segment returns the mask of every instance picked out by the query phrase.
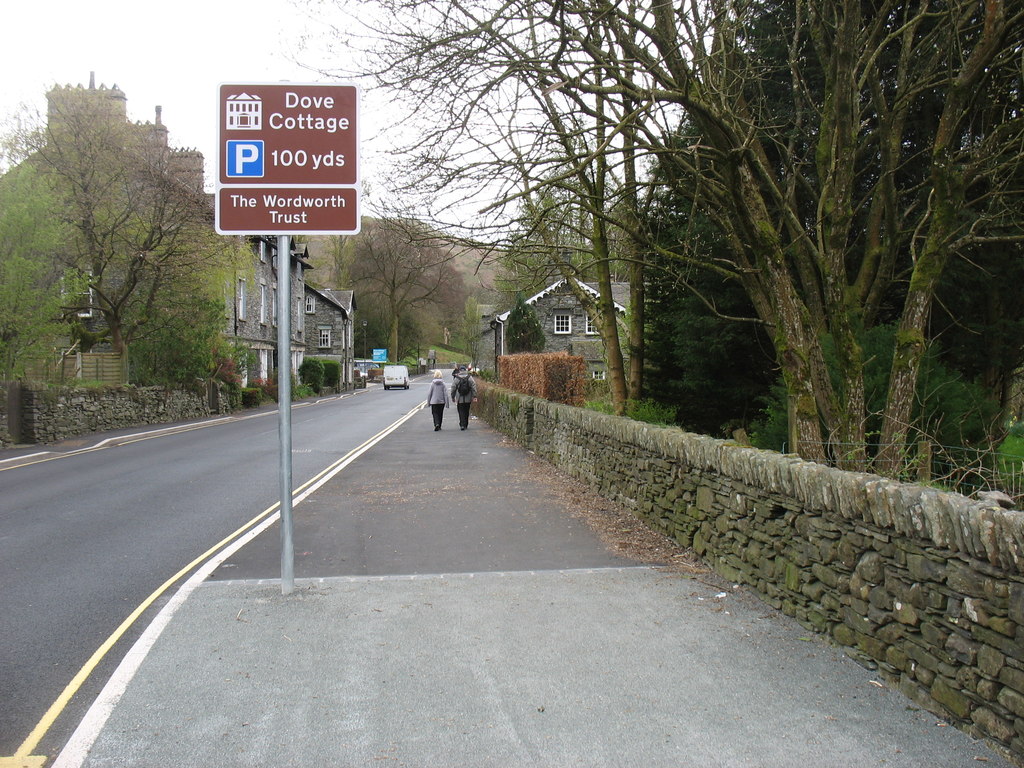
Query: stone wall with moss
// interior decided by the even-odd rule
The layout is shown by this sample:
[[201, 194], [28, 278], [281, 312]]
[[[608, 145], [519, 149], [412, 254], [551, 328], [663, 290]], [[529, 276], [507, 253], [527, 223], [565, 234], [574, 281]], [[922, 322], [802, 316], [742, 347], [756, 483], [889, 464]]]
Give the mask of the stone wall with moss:
[[5, 382], [0, 382], [0, 448], [8, 447], [14, 443], [10, 433], [8, 412], [10, 399], [16, 396], [16, 393], [12, 392], [11, 385]]
[[1005, 750], [1024, 765], [1024, 513], [929, 488], [831, 468], [788, 456], [523, 396], [491, 385], [480, 391], [479, 415], [516, 442], [630, 509], [646, 523], [696, 551], [722, 576], [755, 589], [765, 601], [817, 632], [824, 633], [916, 703]]
[[[169, 390], [162, 387], [107, 387], [87, 388], [65, 387], [39, 388], [20, 386], [14, 407], [19, 410], [20, 443], [52, 443], [82, 434], [201, 418], [229, 411], [226, 393], [218, 388], [212, 395], [206, 384], [198, 382], [195, 390]], [[14, 441], [8, 431], [7, 421], [11, 398], [6, 396], [0, 441], [9, 445]], [[4, 390], [11, 392], [9, 384]]]

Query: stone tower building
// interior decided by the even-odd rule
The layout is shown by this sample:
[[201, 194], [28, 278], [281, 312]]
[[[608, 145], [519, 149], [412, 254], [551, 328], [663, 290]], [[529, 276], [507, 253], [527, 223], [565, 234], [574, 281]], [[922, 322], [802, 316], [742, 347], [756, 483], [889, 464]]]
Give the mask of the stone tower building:
[[127, 114], [127, 96], [115, 83], [111, 88], [103, 84], [96, 86], [95, 73], [91, 72], [88, 86], [56, 86], [47, 93], [47, 122], [51, 131], [65, 122], [86, 119], [105, 119], [131, 126], [138, 132], [139, 137], [156, 150], [169, 152], [168, 163], [185, 187], [201, 191], [204, 183], [204, 157], [198, 150], [170, 148], [168, 144], [168, 130], [162, 119], [162, 106], [155, 106], [154, 122], [130, 123]]

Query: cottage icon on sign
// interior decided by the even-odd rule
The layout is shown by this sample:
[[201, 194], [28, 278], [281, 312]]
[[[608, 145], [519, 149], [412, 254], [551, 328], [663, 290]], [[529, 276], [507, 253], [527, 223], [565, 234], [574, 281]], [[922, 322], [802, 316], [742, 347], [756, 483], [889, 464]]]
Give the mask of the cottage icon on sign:
[[226, 130], [262, 130], [262, 101], [260, 97], [243, 93], [235, 95], [228, 96], [226, 100]]

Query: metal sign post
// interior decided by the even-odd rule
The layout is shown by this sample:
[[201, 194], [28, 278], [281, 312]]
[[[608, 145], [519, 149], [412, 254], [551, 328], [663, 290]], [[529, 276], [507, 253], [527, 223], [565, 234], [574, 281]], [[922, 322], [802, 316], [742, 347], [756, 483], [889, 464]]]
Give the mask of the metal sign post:
[[215, 230], [222, 235], [278, 235], [278, 353], [279, 451], [282, 594], [294, 591], [293, 523], [292, 519], [291, 350], [291, 258], [290, 235], [351, 234], [359, 233], [358, 89], [353, 85], [285, 83], [221, 83], [218, 92], [219, 133], [215, 203]]
[[278, 282], [281, 299], [278, 303], [278, 369], [279, 457], [281, 542], [281, 566], [282, 594], [287, 595], [294, 591], [294, 559], [292, 505], [292, 470], [291, 457], [292, 453], [291, 426], [291, 290], [290, 286], [291, 258], [289, 236], [281, 234], [278, 238]]

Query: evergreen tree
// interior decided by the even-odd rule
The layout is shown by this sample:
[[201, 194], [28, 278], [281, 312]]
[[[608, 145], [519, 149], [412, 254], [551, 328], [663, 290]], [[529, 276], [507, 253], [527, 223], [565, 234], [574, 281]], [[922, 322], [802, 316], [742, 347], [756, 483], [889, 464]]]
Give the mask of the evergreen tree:
[[529, 352], [542, 352], [545, 345], [545, 337], [539, 320], [533, 307], [527, 304], [520, 293], [515, 306], [510, 313], [506, 327], [506, 335], [507, 347], [510, 353]]

